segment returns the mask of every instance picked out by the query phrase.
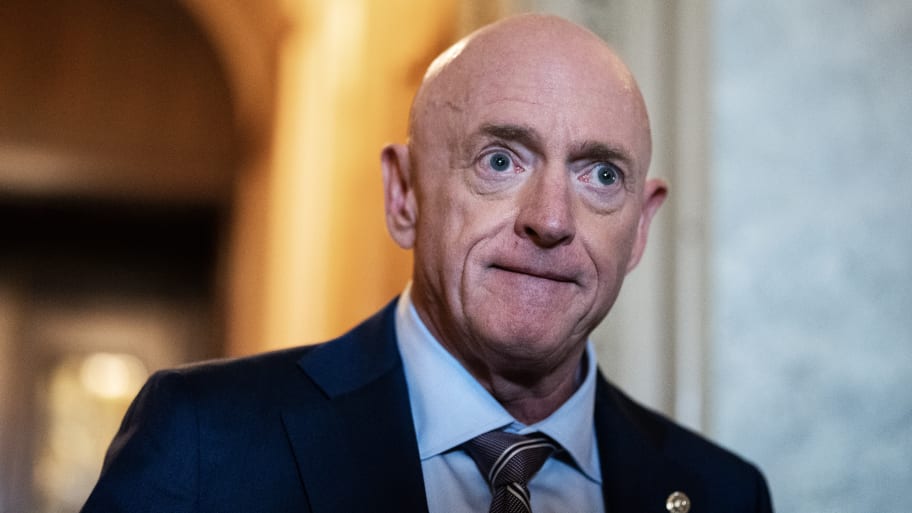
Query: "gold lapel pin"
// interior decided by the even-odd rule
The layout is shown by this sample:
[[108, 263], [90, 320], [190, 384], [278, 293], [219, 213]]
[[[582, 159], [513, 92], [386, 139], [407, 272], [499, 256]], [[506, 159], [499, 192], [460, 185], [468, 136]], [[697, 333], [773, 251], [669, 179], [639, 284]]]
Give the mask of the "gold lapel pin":
[[669, 495], [666, 501], [666, 508], [669, 513], [688, 513], [690, 509], [691, 503], [687, 495], [679, 491], [675, 491]]

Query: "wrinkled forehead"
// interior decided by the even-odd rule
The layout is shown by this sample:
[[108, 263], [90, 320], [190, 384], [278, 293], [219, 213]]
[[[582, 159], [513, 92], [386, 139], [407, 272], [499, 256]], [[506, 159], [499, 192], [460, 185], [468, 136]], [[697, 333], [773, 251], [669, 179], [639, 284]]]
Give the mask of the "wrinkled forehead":
[[648, 116], [636, 83], [624, 64], [604, 43], [588, 32], [563, 33], [518, 31], [493, 34], [452, 49], [450, 55], [445, 54], [433, 65], [413, 107], [411, 136], [415, 142], [437, 142], [453, 147], [455, 138], [466, 137], [481, 125], [495, 123], [533, 125], [545, 134], [577, 143], [594, 142], [626, 145], [645, 170], [651, 152]]

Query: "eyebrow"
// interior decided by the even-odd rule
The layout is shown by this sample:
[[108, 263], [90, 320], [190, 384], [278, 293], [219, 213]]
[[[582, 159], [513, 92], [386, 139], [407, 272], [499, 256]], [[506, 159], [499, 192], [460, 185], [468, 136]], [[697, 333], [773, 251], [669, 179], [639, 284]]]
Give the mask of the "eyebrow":
[[535, 129], [527, 126], [511, 124], [483, 124], [478, 131], [480, 135], [485, 135], [507, 141], [511, 141], [519, 143], [536, 152], [540, 152], [542, 145], [540, 136]]
[[598, 161], [620, 161], [628, 169], [634, 168], [634, 159], [628, 150], [619, 146], [614, 146], [600, 142], [594, 141], [586, 141], [572, 148], [570, 152], [571, 160], [577, 160], [582, 159]]

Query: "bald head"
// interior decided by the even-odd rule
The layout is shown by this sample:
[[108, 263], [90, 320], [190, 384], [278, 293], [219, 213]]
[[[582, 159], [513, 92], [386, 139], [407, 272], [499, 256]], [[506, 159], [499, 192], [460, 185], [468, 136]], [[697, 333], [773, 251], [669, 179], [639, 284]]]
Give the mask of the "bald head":
[[629, 69], [603, 40], [585, 28], [558, 17], [539, 14], [525, 14], [500, 21], [482, 28], [459, 41], [440, 55], [430, 66], [412, 105], [409, 126], [409, 137], [413, 144], [441, 142], [451, 144], [456, 141], [435, 141], [435, 137], [443, 136], [471, 110], [516, 90], [532, 91], [539, 105], [556, 109], [568, 101], [587, 108], [602, 110], [618, 123], [624, 123], [636, 136], [636, 166], [645, 174], [651, 151], [651, 138], [648, 116], [640, 91]]

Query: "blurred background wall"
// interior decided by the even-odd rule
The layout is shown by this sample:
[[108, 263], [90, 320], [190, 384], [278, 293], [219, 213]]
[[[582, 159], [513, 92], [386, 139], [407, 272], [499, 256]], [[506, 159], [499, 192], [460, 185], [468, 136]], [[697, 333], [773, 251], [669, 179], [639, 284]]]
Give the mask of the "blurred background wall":
[[912, 144], [912, 2], [897, 0], [858, 2], [847, 0], [770, 1], [716, 0], [714, 9], [713, 82], [713, 278], [711, 432], [760, 463], [768, 473], [780, 511], [903, 511], [912, 477]]
[[742, 0], [131, 0], [3, 0], [0, 14], [0, 512], [76, 512], [97, 476], [103, 453], [128, 403], [150, 371], [199, 359], [239, 355], [327, 339], [342, 332], [398, 294], [408, 277], [411, 257], [388, 241], [383, 221], [378, 154], [384, 142], [403, 140], [408, 103], [428, 63], [438, 52], [475, 27], [515, 11], [549, 11], [586, 24], [614, 45], [636, 73], [650, 109], [656, 143], [652, 172], [672, 182], [672, 198], [660, 214], [645, 260], [630, 278], [610, 318], [593, 334], [604, 371], [638, 399], [717, 439], [761, 465], [770, 478], [778, 510], [900, 511], [912, 461], [912, 305], [910, 301], [912, 250], [910, 162], [912, 7], [898, 0], [750, 4]]

